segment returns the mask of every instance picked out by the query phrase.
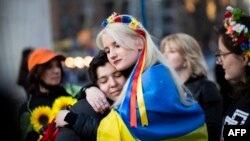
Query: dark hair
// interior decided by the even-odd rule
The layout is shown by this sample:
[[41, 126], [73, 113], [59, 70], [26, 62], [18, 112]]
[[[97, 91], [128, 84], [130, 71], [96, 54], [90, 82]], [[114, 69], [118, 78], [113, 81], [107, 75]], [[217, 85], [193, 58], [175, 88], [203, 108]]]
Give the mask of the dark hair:
[[109, 62], [106, 54], [104, 51], [100, 50], [98, 54], [94, 57], [89, 66], [88, 72], [90, 80], [93, 82], [91, 83], [97, 84], [97, 72], [96, 72], [98, 67], [103, 66], [108, 62]]
[[[43, 82], [44, 83], [41, 79], [41, 77], [43, 74], [49, 67], [51, 63], [51, 59], [50, 61], [44, 64], [36, 65], [31, 71], [28, 75], [28, 90], [29, 94], [32, 94], [35, 90], [39, 89], [39, 84], [40, 86]], [[59, 66], [61, 71], [61, 82], [63, 82], [64, 72], [62, 66], [61, 62], [60, 64], [60, 59], [56, 57], [53, 59], [55, 59], [59, 62]]]
[[[109, 62], [108, 57], [107, 59], [107, 54], [102, 50], [100, 50], [98, 54], [94, 57], [89, 66], [88, 72], [90, 80], [91, 80], [93, 84], [97, 84], [97, 72], [96, 72], [98, 67], [103, 66], [108, 62]], [[128, 78], [134, 67], [134, 65], [129, 68], [125, 70], [124, 70], [120, 72], [125, 76], [123, 77]]]
[[29, 54], [34, 50], [30, 47], [25, 48], [22, 52], [22, 55], [20, 64], [19, 68], [19, 72], [17, 80], [17, 83], [18, 85], [23, 87], [27, 94], [28, 92], [28, 76], [29, 72], [28, 67], [28, 60]]
[[[248, 65], [247, 64], [245, 68], [246, 74], [246, 81], [245, 83], [241, 82], [238, 83], [233, 85], [233, 92], [232, 97], [235, 98], [241, 98], [243, 97], [246, 102], [246, 103], [250, 104], [250, 94], [249, 96], [250, 88], [250, 84], [249, 86], [250, 80], [250, 66]], [[229, 51], [235, 54], [239, 55], [243, 54], [243, 50], [241, 49], [240, 44], [236, 45], [234, 45], [234, 43], [228, 34], [226, 34], [226, 29], [223, 24], [217, 31], [219, 37], [221, 37], [222, 41], [222, 42]], [[242, 16], [239, 21], [238, 23], [245, 25], [248, 29], [250, 29], [250, 17], [248, 16]]]

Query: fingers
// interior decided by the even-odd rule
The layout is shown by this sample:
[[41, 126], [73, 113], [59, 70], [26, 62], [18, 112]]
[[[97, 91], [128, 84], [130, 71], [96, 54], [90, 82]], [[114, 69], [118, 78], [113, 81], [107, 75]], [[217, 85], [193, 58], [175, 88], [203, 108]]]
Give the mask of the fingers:
[[55, 122], [56, 123], [56, 127], [62, 127], [68, 124], [68, 123], [64, 121], [64, 120], [66, 116], [69, 112], [68, 110], [60, 110], [56, 116], [55, 119], [54, 123]]
[[105, 107], [105, 109], [110, 107], [110, 105], [105, 96], [104, 98], [100, 100], [102, 104], [103, 107]]
[[106, 109], [105, 105], [104, 104], [104, 103], [99, 100], [97, 101], [96, 101], [93, 107], [96, 112], [100, 113], [104, 113], [104, 112]]
[[106, 109], [107, 109], [111, 106], [110, 105], [105, 97], [104, 99], [98, 98], [100, 99], [96, 99], [92, 106], [95, 111], [99, 113], [104, 113]]
[[98, 102], [101, 107], [101, 109], [105, 109], [106, 111], [107, 107], [108, 109], [110, 105], [109, 104], [105, 96], [104, 98], [100, 98]]
[[60, 127], [59, 121], [58, 120], [56, 116], [54, 123], [55, 122], [57, 128]]
[[92, 108], [94, 108], [96, 112], [102, 112], [104, 110], [101, 105], [97, 100], [94, 104], [94, 107]]
[[96, 112], [101, 113], [103, 113], [106, 109], [110, 107], [110, 106], [105, 96], [102, 91], [101, 92], [98, 88], [94, 87], [93, 87], [86, 89], [86, 98], [89, 103], [93, 108]]

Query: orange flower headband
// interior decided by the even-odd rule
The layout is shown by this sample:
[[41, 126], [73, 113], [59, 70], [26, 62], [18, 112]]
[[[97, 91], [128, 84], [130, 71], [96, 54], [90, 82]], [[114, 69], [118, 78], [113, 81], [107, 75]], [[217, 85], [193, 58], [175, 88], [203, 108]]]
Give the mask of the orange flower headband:
[[237, 46], [239, 45], [241, 49], [246, 55], [250, 56], [250, 34], [248, 29], [245, 25], [240, 23], [240, 20], [243, 15], [244, 17], [244, 13], [238, 8], [233, 8], [230, 6], [229, 6], [225, 9], [227, 10], [225, 14], [224, 15], [224, 26], [226, 30], [226, 34], [231, 38], [233, 42], [233, 46]]

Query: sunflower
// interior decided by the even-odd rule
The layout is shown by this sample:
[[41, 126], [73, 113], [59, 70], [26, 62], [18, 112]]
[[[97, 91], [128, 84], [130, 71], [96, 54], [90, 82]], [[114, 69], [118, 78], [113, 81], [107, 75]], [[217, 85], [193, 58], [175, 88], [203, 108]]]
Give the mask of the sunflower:
[[32, 112], [30, 117], [30, 121], [32, 125], [34, 130], [39, 133], [39, 131], [42, 127], [47, 125], [52, 119], [53, 118], [51, 112], [51, 108], [48, 106], [39, 106], [35, 108]]
[[58, 98], [54, 101], [52, 108], [52, 111], [54, 116], [57, 115], [58, 111], [61, 110], [66, 109], [70, 107], [76, 103], [77, 101], [78, 100], [74, 98], [69, 96], [62, 96]]

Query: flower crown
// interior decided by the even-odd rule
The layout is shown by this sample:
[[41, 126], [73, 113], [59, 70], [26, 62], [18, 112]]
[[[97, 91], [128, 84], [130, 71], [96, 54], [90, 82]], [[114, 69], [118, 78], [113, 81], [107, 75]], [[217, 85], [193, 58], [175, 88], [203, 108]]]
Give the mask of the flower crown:
[[226, 32], [225, 33], [231, 38], [233, 42], [233, 46], [237, 46], [239, 45], [242, 51], [249, 56], [250, 56], [250, 34], [247, 27], [243, 24], [240, 23], [240, 20], [243, 15], [244, 17], [244, 13], [238, 8], [233, 8], [230, 6], [229, 6], [225, 9], [227, 10], [225, 14], [224, 15], [224, 26], [226, 30]]
[[122, 23], [128, 25], [128, 27], [134, 30], [140, 35], [141, 35], [145, 37], [145, 32], [143, 31], [143, 27], [141, 23], [139, 22], [134, 18], [128, 15], [121, 15], [115, 12], [114, 13], [102, 22], [102, 26], [105, 28], [108, 25], [114, 23]]

